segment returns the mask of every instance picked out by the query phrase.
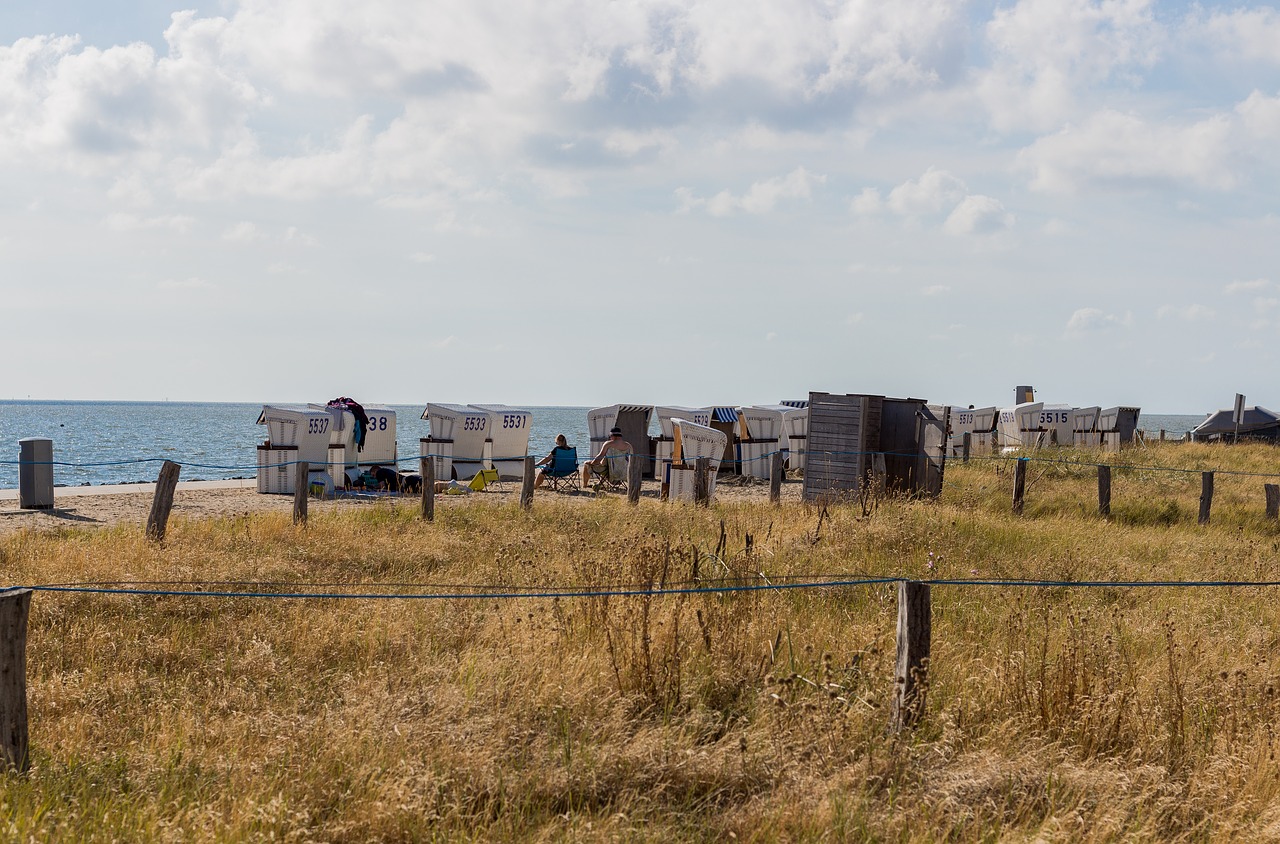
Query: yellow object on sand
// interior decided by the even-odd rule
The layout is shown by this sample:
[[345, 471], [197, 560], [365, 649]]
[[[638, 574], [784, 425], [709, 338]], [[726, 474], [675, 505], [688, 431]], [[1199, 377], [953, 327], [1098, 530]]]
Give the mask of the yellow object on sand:
[[496, 469], [481, 469], [473, 478], [468, 485], [472, 490], [481, 491], [485, 489], [488, 484], [498, 482], [499, 476]]

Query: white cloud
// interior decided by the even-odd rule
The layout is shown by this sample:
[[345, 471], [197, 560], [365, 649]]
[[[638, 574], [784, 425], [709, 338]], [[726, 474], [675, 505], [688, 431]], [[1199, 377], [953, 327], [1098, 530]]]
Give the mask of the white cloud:
[[111, 165], [164, 149], [174, 153], [195, 154], [215, 148], [231, 136], [240, 133], [249, 110], [262, 101], [258, 93], [221, 53], [227, 20], [195, 18], [195, 12], [178, 12], [165, 35], [169, 53], [162, 57], [142, 41], [106, 49], [81, 46], [76, 38], [40, 36], [19, 39], [10, 47], [0, 47], [0, 151], [12, 158], [27, 157], [43, 166], [62, 165], [75, 171], [94, 170], [106, 172]]
[[1184, 306], [1176, 306], [1165, 304], [1158, 308], [1156, 313], [1159, 319], [1174, 318], [1189, 322], [1203, 321], [1211, 319], [1215, 316], [1215, 311], [1211, 308], [1198, 304], [1192, 304]]
[[922, 289], [921, 294], [927, 297], [935, 296], [950, 292], [951, 288], [950, 286], [942, 284], [937, 284], [928, 286]]
[[884, 206], [878, 189], [868, 187], [863, 189], [858, 196], [852, 200], [850, 208], [853, 213], [860, 216], [872, 215], [880, 212]]
[[969, 194], [963, 181], [946, 170], [930, 167], [918, 178], [901, 183], [890, 191], [887, 199], [882, 201], [878, 189], [866, 188], [851, 202], [851, 212], [864, 217], [885, 209], [909, 220], [920, 218], [936, 218], [943, 214], [947, 215], [942, 222], [942, 231], [952, 235], [981, 235], [998, 233], [1013, 227], [1015, 219], [997, 199], [979, 194]]
[[1221, 57], [1229, 61], [1241, 60], [1271, 64], [1280, 63], [1280, 52], [1276, 49], [1280, 41], [1280, 12], [1271, 7], [1236, 8], [1228, 12], [1215, 11], [1206, 19], [1193, 21], [1188, 29], [1189, 40], [1203, 40], [1210, 44]]
[[1100, 309], [1091, 307], [1076, 309], [1068, 320], [1066, 327], [1067, 333], [1076, 333], [1093, 332], [1118, 327], [1128, 327], [1131, 323], [1130, 315], [1119, 316], [1107, 313]]
[[1004, 206], [994, 198], [978, 195], [971, 195], [964, 198], [949, 215], [943, 226], [944, 232], [955, 235], [990, 234], [1013, 228], [1014, 216], [1005, 210]]
[[409, 260], [415, 263], [423, 264], [434, 263], [437, 259], [434, 254], [422, 252], [415, 252], [409, 256]]
[[318, 245], [318, 242], [316, 238], [299, 230], [297, 227], [290, 226], [286, 230], [284, 236], [284, 242], [296, 244], [308, 247]]
[[907, 181], [890, 191], [886, 204], [891, 211], [901, 215], [919, 215], [939, 213], [961, 201], [965, 197], [966, 188], [963, 182], [948, 172], [930, 167], [919, 179]]
[[608, 151], [628, 158], [646, 154], [659, 154], [678, 147], [678, 141], [673, 133], [660, 130], [641, 132], [618, 130], [607, 134], [603, 141], [603, 147]]
[[976, 92], [998, 130], [1007, 131], [1028, 128], [1044, 132], [1078, 115], [1083, 102], [1091, 91], [1110, 83], [1132, 84], [1140, 73], [1156, 63], [1167, 35], [1152, 15], [1151, 0], [1088, 0], [1066, 3], [1055, 0], [1020, 0], [1008, 8], [998, 8], [985, 28], [986, 42], [992, 54], [992, 65], [979, 71]]
[[844, 321], [846, 325], [856, 325], [861, 323], [864, 318], [864, 314], [861, 312], [856, 312], [848, 314]]
[[1223, 191], [1234, 186], [1238, 180], [1231, 165], [1231, 121], [1220, 114], [1192, 124], [1176, 125], [1150, 123], [1137, 116], [1108, 110], [1093, 115], [1078, 126], [1070, 126], [1055, 134], [1040, 138], [1017, 155], [1020, 166], [1032, 174], [1032, 187], [1037, 190], [1070, 193], [1084, 186], [1136, 188], [1189, 184]]
[[1232, 294], [1255, 291], [1266, 289], [1270, 286], [1269, 280], [1261, 278], [1242, 281], [1234, 281], [1227, 284], [1224, 289], [1226, 293]]
[[793, 199], [806, 200], [811, 198], [814, 186], [825, 182], [826, 176], [812, 174], [802, 167], [798, 167], [787, 175], [753, 183], [745, 193], [739, 196], [725, 190], [708, 199], [697, 198], [688, 188], [678, 188], [675, 195], [681, 201], [676, 213], [687, 213], [696, 208], [705, 208], [710, 215], [721, 217], [741, 212], [751, 214], [771, 213], [780, 201]]
[[133, 214], [120, 212], [111, 214], [106, 218], [105, 223], [110, 229], [117, 231], [132, 231], [166, 229], [179, 233], [186, 233], [190, 231], [195, 221], [192, 217], [185, 215], [163, 215], [151, 217], [141, 217]]
[[223, 240], [242, 243], [251, 243], [263, 240], [265, 236], [254, 223], [247, 221], [242, 221], [231, 226], [224, 230], [221, 236]]

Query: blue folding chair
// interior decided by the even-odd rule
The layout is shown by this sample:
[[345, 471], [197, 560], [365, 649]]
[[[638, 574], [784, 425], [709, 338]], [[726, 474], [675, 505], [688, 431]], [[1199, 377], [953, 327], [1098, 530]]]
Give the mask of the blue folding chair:
[[557, 492], [566, 492], [575, 491], [580, 488], [580, 480], [576, 447], [558, 447], [553, 451], [551, 463], [542, 469], [548, 488]]

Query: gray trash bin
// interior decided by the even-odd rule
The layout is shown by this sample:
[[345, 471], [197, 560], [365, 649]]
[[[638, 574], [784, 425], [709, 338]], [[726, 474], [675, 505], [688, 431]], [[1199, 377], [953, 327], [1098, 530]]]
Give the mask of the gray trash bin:
[[54, 505], [53, 458], [53, 443], [51, 439], [43, 438], [26, 438], [19, 440], [20, 451], [19, 462], [19, 505], [21, 509], [51, 509]]

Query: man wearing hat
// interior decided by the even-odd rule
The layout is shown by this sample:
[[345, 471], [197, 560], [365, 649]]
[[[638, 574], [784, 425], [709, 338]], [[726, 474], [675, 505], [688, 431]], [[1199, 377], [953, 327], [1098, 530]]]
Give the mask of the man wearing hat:
[[618, 482], [624, 482], [626, 478], [626, 457], [632, 453], [632, 445], [623, 439], [621, 428], [614, 426], [610, 431], [610, 437], [601, 447], [598, 454], [591, 460], [584, 463], [582, 469], [582, 486], [587, 487], [593, 474]]

